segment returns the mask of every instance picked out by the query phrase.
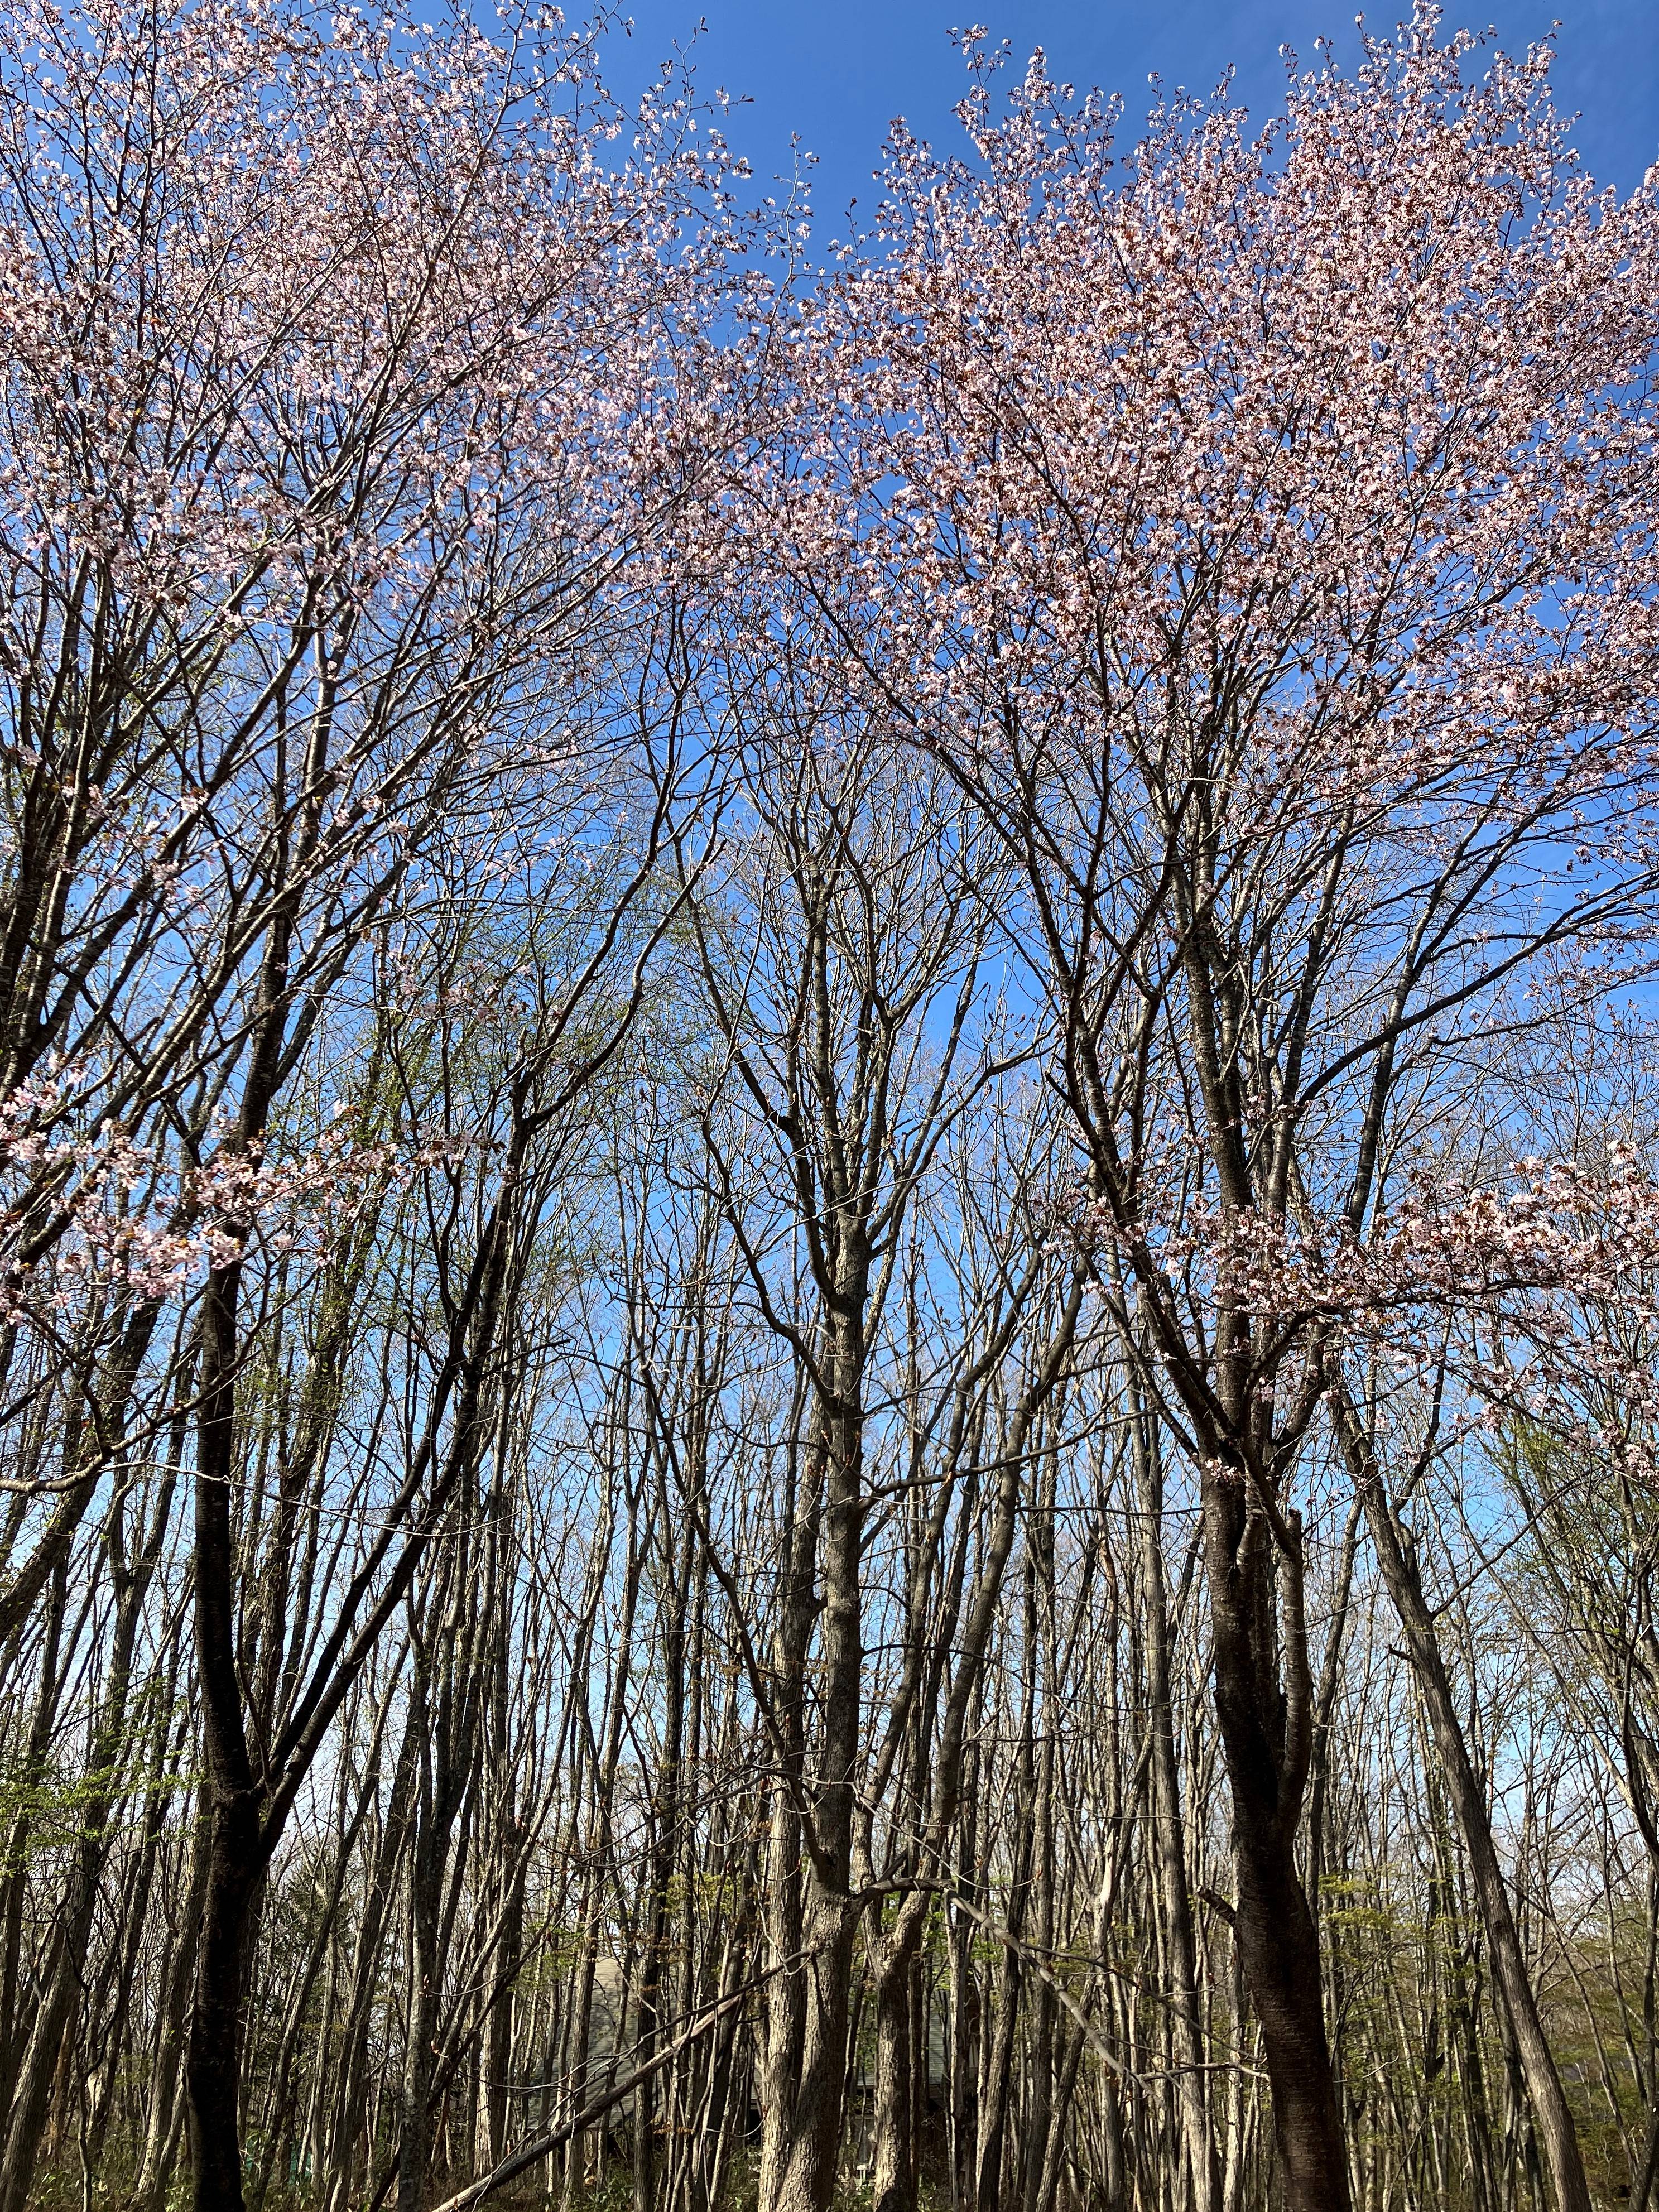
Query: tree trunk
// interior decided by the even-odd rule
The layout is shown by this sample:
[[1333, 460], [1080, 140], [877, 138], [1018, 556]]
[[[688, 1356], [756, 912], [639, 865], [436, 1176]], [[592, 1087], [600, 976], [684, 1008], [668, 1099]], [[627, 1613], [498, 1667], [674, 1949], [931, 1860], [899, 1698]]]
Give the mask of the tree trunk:
[[1221, 2173], [1205, 2094], [1204, 2052], [1198, 1984], [1197, 1948], [1188, 1872], [1172, 1702], [1169, 1598], [1162, 1541], [1164, 1488], [1155, 1424], [1143, 1417], [1136, 1420], [1133, 1444], [1139, 1502], [1146, 1689], [1151, 1747], [1152, 1840], [1170, 1958], [1172, 2039], [1194, 2212], [1219, 2212]]
[[1298, 1523], [1287, 1523], [1295, 1551], [1278, 1562], [1285, 1583], [1285, 1686], [1281, 1686], [1273, 1537], [1264, 1512], [1241, 1478], [1212, 1470], [1204, 1479], [1203, 1509], [1213, 1640], [1216, 1702], [1232, 1797], [1238, 1892], [1234, 1928], [1243, 1975], [1262, 2035], [1286, 2212], [1347, 2212], [1351, 2203], [1347, 2165], [1322, 2006], [1321, 1965], [1316, 1931], [1296, 1863], [1296, 1838], [1307, 1771], [1312, 1699], [1303, 1620]]
[[1541, 2022], [1492, 1834], [1485, 1796], [1476, 1777], [1413, 1552], [1399, 1527], [1374, 1454], [1351, 1398], [1343, 1388], [1337, 1398], [1338, 1425], [1346, 1460], [1356, 1482], [1386, 1586], [1404, 1632], [1407, 1654], [1419, 1682], [1467, 1853], [1497, 1983], [1512, 2032], [1516, 2056], [1557, 2212], [1590, 2212], [1591, 2200], [1574, 2123]]
[[248, 1915], [264, 1861], [260, 1799], [248, 1752], [236, 1657], [231, 1486], [234, 1468], [234, 1382], [240, 1261], [232, 1261], [210, 1276], [204, 1308], [195, 1527], [195, 1619], [203, 1713], [205, 1795], [210, 1830], [206, 1888], [185, 2065], [194, 2212], [242, 2212], [243, 2196], [238, 2114]]
[[913, 1973], [921, 1924], [913, 1915], [905, 1915], [893, 1937], [874, 1936], [869, 1945], [875, 1971], [876, 2059], [871, 2194], [873, 2212], [915, 2212], [917, 2198], [917, 2171], [915, 2114], [917, 2086], [914, 2078]]
[[[799, 1972], [785, 1977], [798, 1987], [799, 2059], [797, 2080], [769, 2111], [763, 2160], [760, 2212], [829, 2212], [837, 2177], [845, 2097], [851, 1983], [858, 1915], [850, 1898], [854, 1772], [859, 1755], [862, 1652], [859, 1576], [862, 1533], [861, 1389], [864, 1351], [858, 1320], [863, 1297], [862, 1256], [848, 1262], [848, 1278], [841, 1284], [846, 1308], [831, 1318], [826, 1368], [835, 1394], [825, 1397], [815, 1417], [815, 1446], [823, 1461], [823, 1594], [820, 1611], [821, 1738], [810, 1795], [811, 1838], [804, 1839], [796, 1877], [804, 1888]], [[811, 1550], [801, 1549], [789, 1602], [810, 1616]], [[769, 2069], [775, 2094], [783, 2086], [776, 2063]], [[794, 1658], [804, 1658], [805, 1640], [798, 1629]]]
[[762, 2212], [826, 2212], [835, 2193], [841, 2148], [855, 1924], [843, 1900], [821, 1893], [810, 1898], [806, 1923], [799, 2068], [787, 2137], [777, 2142], [763, 2182]]
[[242, 2174], [238, 2119], [244, 1994], [244, 1969], [249, 1912], [264, 1863], [256, 1793], [218, 1788], [210, 1767], [208, 1868], [193, 2008], [188, 2036], [185, 2064], [193, 2212], [243, 2212]]

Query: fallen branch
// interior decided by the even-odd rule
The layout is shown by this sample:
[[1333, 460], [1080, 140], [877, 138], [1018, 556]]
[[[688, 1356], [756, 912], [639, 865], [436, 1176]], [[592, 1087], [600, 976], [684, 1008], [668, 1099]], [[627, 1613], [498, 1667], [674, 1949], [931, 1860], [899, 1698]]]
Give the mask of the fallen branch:
[[439, 2204], [434, 2212], [467, 2212], [522, 2172], [590, 2128], [653, 2075], [672, 2063], [678, 2055], [744, 2002], [780, 1969], [775, 1966], [716, 2002], [705, 2014], [665, 2048], [580, 2110], [573, 2118], [509, 2155], [489, 2172]]

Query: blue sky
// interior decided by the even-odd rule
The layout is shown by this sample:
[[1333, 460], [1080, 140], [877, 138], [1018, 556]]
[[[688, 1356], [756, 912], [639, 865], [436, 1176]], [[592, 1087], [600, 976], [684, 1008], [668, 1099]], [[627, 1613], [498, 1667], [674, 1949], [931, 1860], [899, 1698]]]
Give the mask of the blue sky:
[[[1340, 52], [1352, 53], [1354, 5], [1291, 0], [1168, 0], [1150, 7], [1097, 0], [710, 0], [703, 12], [690, 0], [623, 0], [635, 24], [631, 52], [611, 52], [608, 72], [619, 90], [703, 22], [696, 48], [699, 84], [749, 96], [750, 104], [734, 119], [733, 141], [767, 174], [787, 170], [792, 131], [819, 157], [812, 190], [823, 233], [835, 231], [850, 196], [871, 205], [870, 174], [890, 118], [900, 113], [941, 145], [951, 137], [951, 108], [963, 87], [959, 60], [945, 37], [949, 25], [981, 20], [1022, 58], [1040, 44], [1055, 76], [1124, 94], [1131, 122], [1146, 111], [1148, 74], [1206, 93], [1231, 63], [1243, 100], [1258, 115], [1272, 112], [1282, 84], [1281, 42], [1310, 58], [1318, 35], [1334, 35]], [[1659, 0], [1555, 0], [1561, 11], [1556, 84], [1561, 106], [1583, 118], [1576, 137], [1587, 166], [1598, 179], [1627, 190], [1659, 156]], [[1550, 5], [1486, 4], [1447, 11], [1447, 22], [1495, 23], [1501, 42], [1516, 52], [1549, 29]], [[1370, 19], [1381, 29], [1405, 10], [1396, 0]]]

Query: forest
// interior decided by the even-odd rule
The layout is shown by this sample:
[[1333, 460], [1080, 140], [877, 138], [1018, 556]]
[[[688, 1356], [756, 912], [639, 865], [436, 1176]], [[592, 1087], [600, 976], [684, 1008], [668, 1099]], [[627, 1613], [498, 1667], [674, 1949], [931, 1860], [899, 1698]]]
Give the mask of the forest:
[[0, 2212], [1577, 2212], [1659, 2207], [1659, 179], [1620, 196], [1583, 172], [1540, 47], [1514, 58], [1421, 6], [1398, 30], [1286, 60], [1279, 113], [1162, 94], [1144, 124], [968, 29], [952, 143], [892, 130], [868, 222], [838, 237], [742, 158], [738, 117], [680, 55], [626, 101], [605, 89], [616, 28], [527, 6], [434, 23], [294, 0], [15, 0], [0, 41]]

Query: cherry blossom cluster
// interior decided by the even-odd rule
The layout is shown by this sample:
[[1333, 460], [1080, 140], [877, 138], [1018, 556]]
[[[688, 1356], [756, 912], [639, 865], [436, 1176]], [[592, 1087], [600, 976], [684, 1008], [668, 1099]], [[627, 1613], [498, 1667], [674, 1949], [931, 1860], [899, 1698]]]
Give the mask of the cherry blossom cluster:
[[[263, 1151], [222, 1146], [202, 1167], [181, 1170], [151, 1146], [109, 1125], [87, 1141], [44, 1140], [29, 1127], [40, 1101], [20, 1095], [0, 1104], [0, 1239], [6, 1298], [0, 1325], [81, 1309], [90, 1297], [123, 1306], [132, 1301], [160, 1303], [177, 1297], [208, 1272], [240, 1256], [256, 1236], [272, 1255], [317, 1254], [335, 1245], [353, 1214], [375, 1188], [408, 1178], [436, 1153], [358, 1143], [343, 1125], [325, 1131], [293, 1158], [266, 1158]], [[63, 1177], [62, 1212], [44, 1264], [28, 1267], [19, 1261], [41, 1225], [42, 1170], [55, 1169]]]
[[975, 88], [960, 111], [974, 158], [951, 161], [898, 130], [875, 232], [793, 331], [788, 435], [756, 469], [733, 532], [761, 572], [781, 559], [803, 598], [829, 617], [830, 653], [881, 710], [987, 787], [1108, 793], [1151, 866], [1187, 776], [1206, 779], [1236, 847], [1291, 836], [1346, 805], [1420, 849], [1447, 845], [1486, 808], [1549, 808], [1610, 837], [1644, 838], [1659, 665], [1650, 397], [1659, 311], [1659, 222], [1652, 185], [1620, 202], [1578, 174], [1548, 95], [1548, 49], [1472, 74], [1471, 41], [1437, 40], [1436, 11], [1421, 7], [1396, 40], [1367, 39], [1362, 68], [1291, 74], [1284, 121], [1254, 137], [1227, 104], [1162, 108], [1140, 145], [1120, 151], [1114, 105], [1052, 82], [1039, 57], [1004, 101], [993, 99], [997, 58], [969, 37]]
[[[474, 535], [555, 518], [579, 536], [617, 525], [678, 440], [696, 439], [695, 404], [670, 410], [660, 386], [665, 323], [701, 319], [728, 238], [686, 219], [696, 202], [725, 202], [735, 165], [667, 79], [630, 118], [598, 85], [593, 42], [526, 17], [492, 39], [470, 21], [439, 30], [270, 0], [235, 8], [205, 0], [172, 9], [161, 33], [143, 11], [33, 4], [9, 12], [0, 46], [0, 325], [9, 399], [0, 457], [0, 542], [15, 589], [47, 566], [92, 556], [116, 586], [181, 618], [206, 606], [233, 629], [289, 612], [325, 584], [361, 606], [443, 587], [460, 517]], [[101, 221], [101, 195], [149, 185], [128, 219]], [[605, 149], [632, 125], [633, 150], [610, 161]]]
[[1499, 1311], [1532, 1293], [1564, 1293], [1578, 1301], [1620, 1301], [1626, 1310], [1658, 1313], [1652, 1285], [1659, 1273], [1659, 1187], [1631, 1146], [1613, 1146], [1602, 1164], [1525, 1159], [1504, 1182], [1477, 1188], [1421, 1171], [1362, 1243], [1340, 1218], [1273, 1218], [1252, 1208], [1229, 1210], [1201, 1196], [1188, 1199], [1176, 1218], [1149, 1218], [1126, 1226], [1106, 1205], [1076, 1194], [1061, 1208], [1060, 1244], [1130, 1267], [1141, 1256], [1170, 1281], [1203, 1282], [1210, 1301], [1246, 1312], [1264, 1327], [1337, 1321], [1352, 1329], [1385, 1328], [1405, 1313]]

